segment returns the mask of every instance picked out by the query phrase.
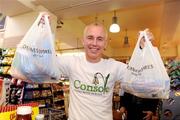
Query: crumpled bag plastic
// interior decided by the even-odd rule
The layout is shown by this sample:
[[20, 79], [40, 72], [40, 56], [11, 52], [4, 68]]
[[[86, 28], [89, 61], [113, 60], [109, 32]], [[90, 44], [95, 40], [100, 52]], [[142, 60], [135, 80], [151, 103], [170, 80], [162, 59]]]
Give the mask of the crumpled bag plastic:
[[[141, 31], [136, 45], [129, 63], [126, 70], [124, 74], [124, 78], [121, 83], [121, 86], [123, 90], [136, 96], [143, 98], [150, 98], [154, 99], [159, 98], [164, 99], [168, 99], [170, 90], [170, 79], [167, 73], [163, 63], [160, 56], [158, 49], [155, 47], [153, 47], [147, 36], [145, 31]], [[142, 49], [140, 49], [139, 44], [142, 37], [145, 37], [145, 47]]]
[[45, 82], [57, 82], [60, 76], [60, 72], [57, 66], [57, 59], [54, 47], [53, 38], [50, 26], [48, 13], [41, 12], [31, 27], [25, 35], [24, 37], [18, 45], [15, 54], [10, 71], [11, 75], [16, 78], [26, 81], [36, 82], [40, 83]]

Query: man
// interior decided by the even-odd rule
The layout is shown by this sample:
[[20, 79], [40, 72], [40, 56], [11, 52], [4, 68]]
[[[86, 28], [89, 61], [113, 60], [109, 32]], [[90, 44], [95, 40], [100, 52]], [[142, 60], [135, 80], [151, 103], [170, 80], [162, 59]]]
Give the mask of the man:
[[112, 59], [102, 59], [103, 52], [106, 48], [107, 44], [107, 32], [101, 23], [92, 23], [85, 28], [82, 42], [85, 50], [85, 55], [79, 56], [59, 56], [59, 68], [62, 74], [66, 74], [69, 78], [70, 84], [70, 92], [69, 115], [69, 120], [113, 120], [112, 111], [112, 100], [113, 90], [114, 84], [116, 80], [121, 80], [123, 76], [124, 69], [126, 68], [126, 64], [116, 61]]

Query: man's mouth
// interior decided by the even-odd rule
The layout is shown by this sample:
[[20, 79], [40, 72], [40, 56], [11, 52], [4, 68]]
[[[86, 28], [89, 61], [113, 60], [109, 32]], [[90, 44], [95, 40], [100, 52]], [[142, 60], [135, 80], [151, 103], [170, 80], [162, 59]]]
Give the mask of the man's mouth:
[[100, 50], [97, 48], [90, 48], [90, 51], [93, 53], [95, 53]]

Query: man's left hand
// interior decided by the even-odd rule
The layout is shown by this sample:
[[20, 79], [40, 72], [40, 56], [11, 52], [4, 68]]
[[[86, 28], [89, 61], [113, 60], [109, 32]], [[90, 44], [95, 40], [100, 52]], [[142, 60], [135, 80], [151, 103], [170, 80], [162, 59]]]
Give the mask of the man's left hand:
[[[145, 32], [146, 32], [147, 38], [151, 41], [155, 40], [154, 39], [154, 37], [153, 34], [148, 30], [150, 29], [145, 29], [144, 33]], [[143, 49], [145, 45], [144, 46], [145, 42], [145, 37], [141, 37], [143, 38], [141, 39], [139, 44], [141, 49]]]
[[142, 119], [145, 120], [151, 120], [153, 115], [153, 112], [151, 111], [143, 111], [144, 115], [145, 114], [147, 115]]

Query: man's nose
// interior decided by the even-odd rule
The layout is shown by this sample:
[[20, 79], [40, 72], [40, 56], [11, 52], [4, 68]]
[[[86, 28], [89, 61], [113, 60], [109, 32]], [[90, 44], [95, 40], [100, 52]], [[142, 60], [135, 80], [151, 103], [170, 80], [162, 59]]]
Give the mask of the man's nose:
[[97, 45], [97, 41], [98, 40], [94, 39], [92, 44], [95, 45]]

